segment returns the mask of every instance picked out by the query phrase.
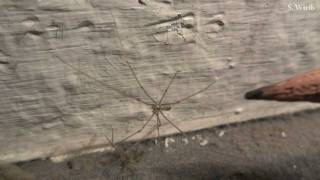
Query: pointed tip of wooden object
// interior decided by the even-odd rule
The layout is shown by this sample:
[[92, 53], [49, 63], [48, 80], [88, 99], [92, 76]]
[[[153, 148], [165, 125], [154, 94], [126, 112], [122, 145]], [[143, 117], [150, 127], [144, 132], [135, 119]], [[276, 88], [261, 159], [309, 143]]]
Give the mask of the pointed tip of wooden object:
[[310, 71], [303, 74], [298, 75], [291, 78], [272, 85], [263, 87], [248, 92], [243, 96], [247, 99], [252, 100], [265, 100], [288, 101], [303, 101], [316, 102], [320, 102], [320, 69], [315, 69], [317, 70]]
[[264, 89], [261, 88], [257, 89], [250, 91], [245, 94], [245, 98], [248, 99], [262, 99], [263, 97], [263, 90]]

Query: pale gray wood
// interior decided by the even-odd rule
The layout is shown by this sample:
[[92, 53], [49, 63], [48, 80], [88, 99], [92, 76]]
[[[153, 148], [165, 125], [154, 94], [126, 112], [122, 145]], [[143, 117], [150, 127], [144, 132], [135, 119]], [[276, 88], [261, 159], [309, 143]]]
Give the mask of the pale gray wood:
[[[0, 64], [1, 113], [0, 124], [0, 160], [6, 162], [19, 161], [56, 155], [84, 147], [107, 143], [102, 135], [110, 136], [112, 127], [115, 133], [115, 140], [120, 140], [139, 128], [152, 113], [150, 107], [136, 101], [135, 97], [151, 102], [142, 92], [125, 63], [127, 61], [133, 66], [139, 78], [151, 96], [158, 100], [170, 79], [177, 70], [181, 71], [169, 90], [164, 102], [172, 102], [188, 95], [202, 88], [219, 77], [218, 82], [207, 91], [175, 106], [166, 114], [180, 128], [185, 131], [190, 131], [228, 123], [244, 121], [260, 117], [319, 107], [308, 103], [285, 103], [248, 101], [243, 99], [243, 95], [246, 91], [284, 79], [294, 74], [300, 73], [320, 65], [320, 37], [319, 10], [311, 11], [289, 11], [288, 6], [291, 1], [287, 0], [262, 2], [258, 1], [220, 1], [206, 0], [170, 1], [152, 0], [144, 1], [146, 5], [139, 4], [137, 0], [79, 0], [21, 1], [9, 0], [0, 2], [0, 61], [9, 63]], [[103, 87], [60, 61], [54, 56], [58, 56], [78, 69], [108, 84], [110, 87]], [[161, 135], [176, 133], [176, 129], [162, 120]], [[149, 125], [145, 132], [134, 138], [142, 138], [153, 127]], [[123, 91], [129, 95], [125, 96], [117, 91]]]

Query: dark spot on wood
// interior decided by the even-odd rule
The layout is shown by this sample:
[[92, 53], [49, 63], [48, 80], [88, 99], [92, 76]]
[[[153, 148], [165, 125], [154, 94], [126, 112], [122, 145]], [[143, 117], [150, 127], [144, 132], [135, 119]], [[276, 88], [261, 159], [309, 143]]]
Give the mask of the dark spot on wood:
[[72, 161], [68, 161], [67, 164], [68, 169], [73, 169], [73, 165]]
[[218, 20], [214, 19], [216, 20], [212, 20], [207, 24], [218, 24], [220, 26], [224, 26], [225, 24], [222, 20]]
[[43, 34], [44, 34], [44, 32], [35, 30], [31, 30], [26, 33], [28, 33], [33, 35], [40, 36]]
[[173, 2], [166, 0], [164, 0], [160, 2], [163, 2], [161, 3], [167, 4], [171, 4]]
[[138, 0], [138, 3], [142, 5], [146, 5], [144, 6], [148, 5], [142, 0]]
[[24, 21], [30, 21], [39, 22], [40, 21], [38, 17], [36, 16], [31, 16], [27, 17]]
[[88, 20], [84, 20], [86, 21], [83, 21], [79, 24], [77, 28], [87, 27], [92, 28], [95, 26], [94, 23]]
[[182, 23], [182, 27], [189, 29], [191, 29], [195, 27], [191, 24], [188, 24]]
[[9, 62], [7, 61], [0, 61], [0, 64], [9, 64]]

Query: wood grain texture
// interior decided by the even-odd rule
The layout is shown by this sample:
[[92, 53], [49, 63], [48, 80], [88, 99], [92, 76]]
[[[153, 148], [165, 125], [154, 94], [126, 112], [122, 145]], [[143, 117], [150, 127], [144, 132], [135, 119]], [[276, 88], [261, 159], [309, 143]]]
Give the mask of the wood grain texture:
[[[0, 160], [8, 162], [51, 156], [88, 146], [106, 143], [102, 135], [109, 135], [113, 127], [116, 141], [125, 137], [140, 127], [152, 112], [150, 107], [138, 102], [136, 98], [151, 102], [140, 89], [125, 63], [127, 61], [134, 67], [138, 77], [152, 97], [158, 100], [170, 79], [177, 70], [181, 71], [172, 85], [164, 102], [172, 102], [184, 97], [206, 86], [218, 76], [219, 80], [215, 85], [201, 94], [173, 107], [166, 115], [185, 132], [228, 123], [243, 121], [259, 117], [318, 107], [317, 105], [306, 103], [298, 103], [294, 104], [247, 101], [243, 99], [243, 94], [249, 90], [281, 80], [319, 65], [320, 41], [319, 11], [288, 11], [288, 0], [262, 2], [258, 1], [220, 1], [198, 0], [172, 1], [150, 0], [143, 5], [136, 0], [121, 1], [115, 0], [80, 0], [20, 1], [11, 0], [0, 2], [0, 61], [5, 63], [0, 64], [1, 113], [0, 122]], [[56, 56], [60, 57], [71, 65], [97, 79], [106, 83], [108, 87], [103, 86], [61, 62]], [[176, 133], [176, 128], [164, 123], [160, 130], [162, 135]], [[142, 138], [154, 126], [155, 122], [135, 139]], [[98, 135], [96, 139], [92, 141], [92, 135]]]

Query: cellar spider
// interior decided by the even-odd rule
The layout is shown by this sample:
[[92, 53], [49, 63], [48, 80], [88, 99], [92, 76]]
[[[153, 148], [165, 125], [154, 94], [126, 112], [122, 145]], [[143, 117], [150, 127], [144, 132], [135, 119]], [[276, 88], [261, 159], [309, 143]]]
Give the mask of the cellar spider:
[[159, 101], [156, 101], [146, 90], [138, 78], [136, 73], [133, 68], [129, 63], [130, 62], [126, 62], [130, 70], [138, 85], [145, 95], [149, 98], [152, 103], [147, 102], [137, 97], [131, 95], [112, 86], [107, 83], [96, 78], [76, 68], [72, 65], [56, 55], [55, 57], [75, 71], [76, 71], [82, 74], [88, 78], [91, 79], [102, 86], [106, 87], [114, 91], [123, 96], [132, 98], [139, 102], [151, 107], [152, 111], [152, 114], [143, 125], [142, 127], [122, 140], [121, 139], [120, 143], [125, 141], [129, 139], [144, 130], [144, 129], [155, 116], [156, 120], [156, 124], [157, 134], [159, 138], [160, 136], [160, 130], [161, 122], [160, 117], [162, 117], [177, 130], [181, 133], [185, 132], [182, 130], [176, 125], [165, 115], [163, 111], [170, 111], [174, 105], [178, 104], [191, 98], [192, 97], [197, 95], [205, 91], [211, 87], [216, 81], [214, 81], [209, 84], [205, 87], [181, 99], [171, 102], [167, 103], [163, 103], [163, 101], [166, 96], [168, 91], [174, 80], [179, 72], [180, 71], [176, 71], [172, 78], [170, 80]]
[[138, 78], [136, 73], [133, 68], [129, 63], [130, 62], [126, 62], [128, 66], [138, 85], [143, 92], [152, 102], [151, 104], [149, 103], [145, 103], [146, 105], [151, 106], [152, 112], [152, 114], [143, 125], [142, 127], [133, 133], [122, 140], [120, 141], [122, 142], [127, 140], [144, 130], [144, 129], [155, 116], [156, 120], [156, 126], [158, 139], [160, 136], [160, 130], [161, 122], [160, 117], [162, 117], [177, 130], [181, 133], [185, 132], [182, 130], [176, 125], [165, 115], [163, 111], [170, 111], [174, 105], [178, 104], [189, 99], [190, 98], [199, 94], [205, 91], [217, 81], [215, 81], [211, 82], [211, 83], [202, 89], [199, 90], [181, 99], [177, 100], [173, 102], [165, 103], [163, 103], [163, 101], [166, 96], [168, 91], [174, 80], [179, 72], [180, 71], [176, 71], [172, 78], [170, 80], [159, 101], [156, 101], [146, 90]]

